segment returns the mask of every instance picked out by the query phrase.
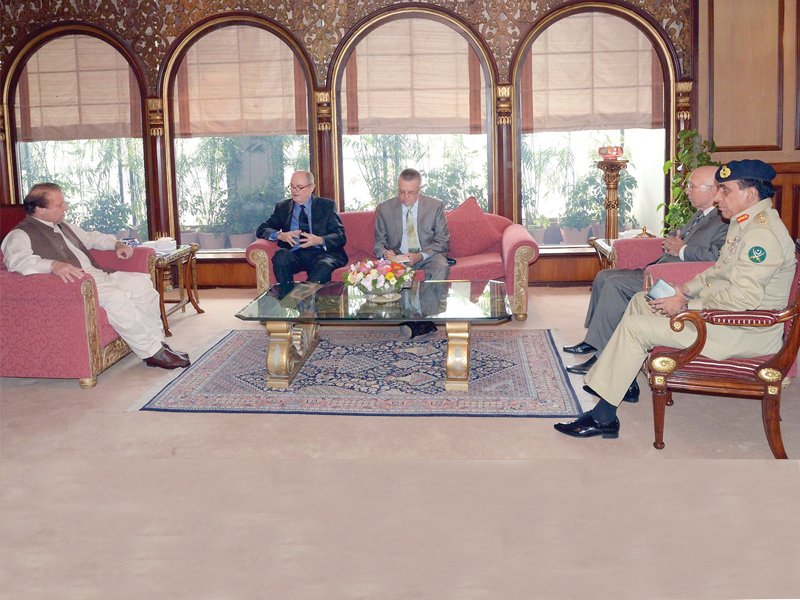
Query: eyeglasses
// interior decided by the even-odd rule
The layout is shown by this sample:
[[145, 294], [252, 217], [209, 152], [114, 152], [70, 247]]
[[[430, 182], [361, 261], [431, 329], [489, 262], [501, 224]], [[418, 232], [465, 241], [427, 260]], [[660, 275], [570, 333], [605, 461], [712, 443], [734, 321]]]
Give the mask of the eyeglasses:
[[717, 186], [717, 184], [709, 184], [697, 185], [690, 182], [684, 185], [685, 189], [690, 190], [708, 188], [713, 188]]
[[305, 185], [300, 186], [294, 185], [291, 184], [286, 186], [286, 190], [290, 192], [296, 191], [300, 191], [314, 184], [310, 183]]

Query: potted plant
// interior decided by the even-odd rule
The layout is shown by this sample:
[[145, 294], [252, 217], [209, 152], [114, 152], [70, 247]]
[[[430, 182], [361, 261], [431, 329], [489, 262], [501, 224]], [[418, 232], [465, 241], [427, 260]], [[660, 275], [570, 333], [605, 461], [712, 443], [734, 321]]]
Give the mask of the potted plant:
[[126, 238], [135, 236], [137, 231], [131, 229], [130, 225], [131, 215], [130, 207], [117, 193], [109, 192], [92, 199], [88, 203], [88, 210], [83, 219], [79, 221], [81, 227], [115, 235], [119, 238]]
[[227, 199], [221, 199], [216, 202], [210, 201], [202, 208], [206, 209], [200, 213], [201, 224], [198, 229], [198, 239], [201, 249], [205, 250], [225, 248], [226, 237], [225, 230], [225, 215], [227, 204]]
[[670, 181], [671, 198], [669, 203], [662, 203], [658, 205], [657, 209], [666, 209], [664, 220], [664, 235], [684, 226], [695, 212], [689, 200], [686, 188], [691, 172], [698, 167], [710, 165], [719, 166], [720, 163], [713, 160], [711, 154], [717, 151], [717, 147], [713, 140], [701, 140], [697, 129], [679, 131], [675, 159], [664, 162], [664, 175], [672, 173]]
[[[600, 171], [592, 171], [578, 179], [574, 185], [569, 188], [565, 210], [559, 219], [565, 244], [585, 244], [591, 227], [597, 227], [597, 231], [592, 233], [597, 237], [603, 237], [605, 232], [603, 225], [606, 220], [605, 206], [606, 188]], [[618, 201], [618, 221], [620, 229], [630, 226], [635, 228], [639, 223], [633, 215], [633, 194], [638, 185], [636, 178], [626, 170], [621, 170], [617, 191]]]
[[537, 214], [537, 215], [530, 219], [527, 224], [527, 228], [537, 243], [541, 245], [544, 241], [545, 233], [551, 224], [551, 220], [546, 216]]

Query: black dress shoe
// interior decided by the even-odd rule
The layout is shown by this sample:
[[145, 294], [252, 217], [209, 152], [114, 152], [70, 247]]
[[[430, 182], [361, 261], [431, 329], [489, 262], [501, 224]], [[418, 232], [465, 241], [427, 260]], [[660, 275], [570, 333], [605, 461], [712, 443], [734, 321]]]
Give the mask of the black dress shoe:
[[618, 438], [620, 427], [620, 421], [617, 419], [607, 424], [602, 424], [596, 421], [591, 412], [591, 411], [583, 413], [577, 420], [567, 423], [557, 423], [553, 425], [556, 430], [569, 436], [585, 438], [600, 435], [604, 438]]
[[161, 342], [162, 347], [165, 348], [175, 354], [179, 356], [188, 360], [189, 359], [189, 355], [185, 352], [172, 349], [167, 343], [163, 342]]
[[437, 331], [437, 327], [433, 322], [427, 321], [411, 321], [400, 324], [401, 334], [407, 339], [421, 338], [431, 334]]
[[165, 369], [185, 368], [189, 366], [190, 362], [188, 358], [184, 358], [174, 353], [166, 348], [162, 347], [156, 354], [148, 358], [144, 359], [145, 364], [152, 367], [157, 367]]
[[596, 352], [596, 348], [585, 342], [580, 343], [572, 346], [564, 346], [563, 351], [568, 353], [575, 354], [585, 354], [593, 352]]
[[[623, 398], [623, 402], [636, 403], [640, 400], [639, 399], [640, 390], [637, 382], [634, 380], [631, 385], [626, 392]], [[583, 390], [590, 394], [599, 398], [603, 398], [599, 394], [588, 385], [584, 385]]]
[[570, 373], [582, 375], [586, 375], [592, 367], [597, 361], [597, 356], [593, 356], [585, 362], [567, 366], [566, 369]]

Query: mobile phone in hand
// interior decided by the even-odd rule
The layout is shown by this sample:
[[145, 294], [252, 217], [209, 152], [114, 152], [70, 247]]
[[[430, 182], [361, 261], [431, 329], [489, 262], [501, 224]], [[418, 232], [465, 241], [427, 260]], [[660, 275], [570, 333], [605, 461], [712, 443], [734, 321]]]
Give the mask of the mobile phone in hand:
[[674, 296], [676, 292], [675, 288], [662, 279], [658, 279], [644, 296], [649, 300], [654, 300]]

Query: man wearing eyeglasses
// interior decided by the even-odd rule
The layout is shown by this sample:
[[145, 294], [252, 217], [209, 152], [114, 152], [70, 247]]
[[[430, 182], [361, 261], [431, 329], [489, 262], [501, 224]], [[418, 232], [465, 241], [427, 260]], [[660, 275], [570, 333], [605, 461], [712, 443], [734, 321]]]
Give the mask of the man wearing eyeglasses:
[[[618, 438], [620, 427], [617, 410], [651, 349], [657, 346], [685, 348], [696, 342], [697, 331], [691, 324], [677, 332], [670, 327], [670, 317], [686, 310], [780, 310], [787, 305], [795, 272], [795, 244], [779, 214], [773, 207], [775, 169], [761, 160], [740, 160], [722, 165], [716, 172], [717, 186], [715, 200], [723, 217], [731, 222], [727, 238], [716, 263], [683, 285], [675, 286], [675, 295], [649, 300], [641, 290], [632, 298], [620, 323], [596, 364], [586, 376], [587, 391], [601, 398], [596, 406], [572, 422], [554, 424], [556, 430], [569, 436]], [[781, 348], [784, 329], [783, 323], [767, 327], [708, 326], [702, 355], [715, 360], [756, 357], [773, 354]]]
[[[663, 239], [663, 255], [654, 263], [701, 261], [716, 261], [724, 242], [728, 226], [713, 203], [718, 188], [714, 176], [717, 169], [713, 166], [704, 166], [693, 170], [686, 189], [690, 201], [696, 212], [684, 228]], [[573, 346], [564, 346], [563, 351], [573, 354], [601, 353], [620, 321], [631, 298], [643, 288], [644, 269], [607, 269], [599, 272], [593, 281], [590, 302], [585, 321], [587, 332], [583, 341]], [[566, 367], [568, 372], [585, 375], [598, 359], [595, 355], [584, 362]], [[638, 400], [638, 389], [633, 389], [628, 397], [629, 402]]]
[[[419, 171], [407, 167], [398, 176], [398, 195], [377, 205], [374, 232], [374, 252], [377, 257], [403, 262], [416, 269], [423, 269], [426, 280], [447, 280], [450, 268], [446, 254], [448, 250], [450, 235], [441, 200], [421, 194], [422, 177]], [[413, 321], [401, 324], [401, 332], [408, 338], [420, 337], [436, 331], [435, 323], [427, 321]]]
[[297, 171], [292, 175], [288, 189], [292, 197], [277, 203], [270, 218], [259, 226], [256, 233], [257, 237], [276, 242], [280, 248], [272, 258], [273, 271], [278, 284], [292, 282], [295, 273], [306, 271], [308, 281], [322, 283], [330, 282], [332, 271], [347, 264], [347, 256], [344, 250], [346, 239], [344, 228], [333, 200], [314, 196], [315, 185], [313, 174], [308, 171]]

